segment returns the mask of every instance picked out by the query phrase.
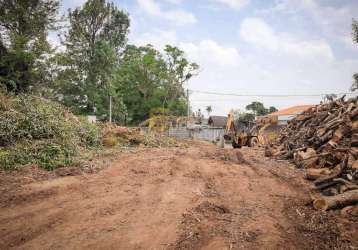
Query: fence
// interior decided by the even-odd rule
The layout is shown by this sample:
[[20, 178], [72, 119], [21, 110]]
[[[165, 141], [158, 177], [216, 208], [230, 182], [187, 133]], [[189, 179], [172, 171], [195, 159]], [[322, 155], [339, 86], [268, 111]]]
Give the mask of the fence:
[[194, 139], [210, 141], [214, 142], [219, 140], [222, 135], [223, 137], [224, 131], [224, 129], [222, 128], [201, 128], [203, 129], [195, 130], [193, 132], [192, 138]]
[[187, 138], [192, 138], [192, 130], [190, 130], [185, 127], [170, 127], [168, 131], [167, 130], [167, 135], [173, 137], [186, 139]]
[[[212, 127], [202, 128], [196, 128], [190, 129], [186, 127], [171, 127], [170, 129], [162, 133], [165, 135], [178, 138], [187, 139], [192, 138], [190, 139], [204, 140], [214, 142], [219, 140], [221, 136], [223, 136], [224, 132], [223, 128]], [[147, 133], [149, 129], [143, 128], [142, 131], [143, 133]]]

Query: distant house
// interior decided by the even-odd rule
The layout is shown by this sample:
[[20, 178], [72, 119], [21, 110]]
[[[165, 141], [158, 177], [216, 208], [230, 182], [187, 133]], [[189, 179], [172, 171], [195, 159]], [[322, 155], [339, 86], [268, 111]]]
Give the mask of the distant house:
[[287, 124], [288, 121], [294, 118], [298, 115], [303, 113], [305, 111], [315, 106], [316, 105], [298, 105], [300, 106], [295, 106], [284, 109], [268, 114], [266, 117], [274, 118], [277, 119], [279, 125], [282, 125]]
[[212, 127], [220, 127], [225, 128], [226, 126], [227, 121], [227, 117], [225, 116], [210, 116], [208, 120], [208, 125]]

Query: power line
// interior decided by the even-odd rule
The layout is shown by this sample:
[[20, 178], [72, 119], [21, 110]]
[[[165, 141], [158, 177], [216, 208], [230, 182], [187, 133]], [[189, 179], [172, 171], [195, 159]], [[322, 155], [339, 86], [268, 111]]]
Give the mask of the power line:
[[349, 95], [355, 94], [351, 92], [336, 93], [316, 94], [242, 94], [228, 93], [212, 92], [208, 91], [190, 90], [190, 92], [195, 93], [207, 94], [212, 95], [232, 96], [243, 97], [325, 97], [323, 96], [334, 94], [338, 96]]

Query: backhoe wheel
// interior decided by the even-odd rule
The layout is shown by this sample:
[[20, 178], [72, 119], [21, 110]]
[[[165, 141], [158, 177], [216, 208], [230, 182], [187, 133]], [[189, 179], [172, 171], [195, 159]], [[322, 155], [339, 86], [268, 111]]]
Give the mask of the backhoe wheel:
[[258, 143], [258, 138], [256, 137], [252, 137], [249, 141], [248, 146], [251, 147], [257, 146], [259, 142]]
[[232, 145], [232, 147], [235, 148], [240, 148], [242, 147], [238, 144], [236, 144], [233, 140]]

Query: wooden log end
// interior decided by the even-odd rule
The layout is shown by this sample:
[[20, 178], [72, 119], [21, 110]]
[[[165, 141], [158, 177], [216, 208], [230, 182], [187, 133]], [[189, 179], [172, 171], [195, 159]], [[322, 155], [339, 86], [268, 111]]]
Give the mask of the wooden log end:
[[316, 198], [313, 202], [313, 207], [317, 210], [326, 211], [328, 209], [328, 205], [325, 199], [321, 198]]

